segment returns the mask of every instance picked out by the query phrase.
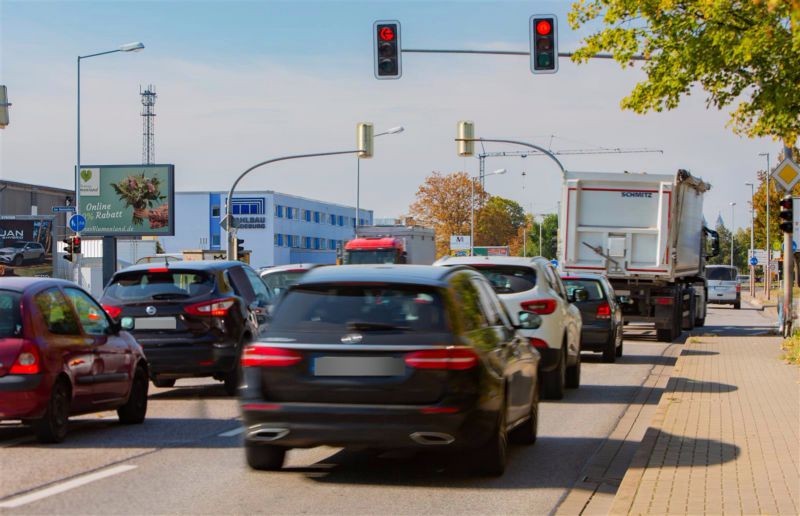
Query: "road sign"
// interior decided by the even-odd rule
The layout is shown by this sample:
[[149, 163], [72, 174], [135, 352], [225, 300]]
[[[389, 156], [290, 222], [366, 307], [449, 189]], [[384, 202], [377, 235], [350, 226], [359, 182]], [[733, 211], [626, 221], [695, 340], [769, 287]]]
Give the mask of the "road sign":
[[234, 217], [230, 215], [226, 215], [226, 216], [222, 218], [220, 222], [220, 226], [223, 230], [228, 231], [229, 224], [234, 229], [238, 228], [239, 224], [238, 220]]
[[467, 235], [450, 235], [450, 250], [467, 250], [471, 248], [471, 237]]
[[749, 261], [749, 262], [751, 266], [755, 266], [758, 265], [759, 262], [757, 258], [755, 257], [751, 257]]
[[[749, 262], [753, 265], [765, 265], [767, 261], [767, 254], [766, 250], [762, 249], [756, 249], [752, 250], [748, 250], [748, 254]], [[757, 263], [751, 263], [754, 259]]]
[[55, 206], [53, 207], [52, 208], [52, 212], [56, 213], [61, 212], [74, 212], [76, 207], [72, 206]]
[[86, 226], [86, 220], [84, 216], [79, 214], [75, 214], [70, 217], [68, 224], [71, 230], [75, 232], [79, 232], [83, 230]]
[[557, 268], [558, 266], [558, 260], [556, 259], [551, 259], [550, 262], [553, 267]]
[[791, 192], [792, 188], [800, 181], [800, 167], [791, 159], [787, 157], [775, 168], [771, 174], [772, 179], [776, 182], [787, 192]]

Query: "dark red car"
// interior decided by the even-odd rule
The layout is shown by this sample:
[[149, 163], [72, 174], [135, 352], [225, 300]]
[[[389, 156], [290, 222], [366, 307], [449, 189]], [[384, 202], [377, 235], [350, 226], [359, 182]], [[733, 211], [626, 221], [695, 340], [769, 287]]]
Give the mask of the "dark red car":
[[148, 366], [141, 348], [134, 338], [120, 327], [88, 293], [73, 283], [59, 279], [18, 277], [14, 278], [0, 278], [0, 420], [20, 420], [32, 426], [39, 440], [43, 442], [61, 442], [66, 435], [68, 419], [71, 415], [116, 409], [121, 422], [130, 424], [143, 422], [147, 410]]

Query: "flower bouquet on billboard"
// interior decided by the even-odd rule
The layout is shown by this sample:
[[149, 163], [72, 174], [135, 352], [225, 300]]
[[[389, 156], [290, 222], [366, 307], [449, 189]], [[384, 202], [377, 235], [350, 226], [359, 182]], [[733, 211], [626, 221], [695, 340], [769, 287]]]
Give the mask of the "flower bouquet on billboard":
[[163, 227], [167, 224], [168, 204], [162, 204], [167, 197], [161, 193], [159, 177], [147, 178], [143, 173], [138, 175], [130, 175], [116, 183], [111, 183], [120, 201], [124, 201], [127, 207], [133, 207], [132, 224], [136, 226], [143, 225], [144, 220], [148, 219], [149, 226], [153, 229]]

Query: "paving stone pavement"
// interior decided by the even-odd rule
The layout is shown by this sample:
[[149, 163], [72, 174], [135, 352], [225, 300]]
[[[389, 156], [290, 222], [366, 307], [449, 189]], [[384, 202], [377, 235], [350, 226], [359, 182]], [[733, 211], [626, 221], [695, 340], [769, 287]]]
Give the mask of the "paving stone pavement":
[[800, 368], [784, 363], [780, 358], [780, 338], [767, 336], [729, 337], [707, 335], [690, 337], [685, 344], [661, 399], [653, 419], [611, 505], [610, 514], [800, 514]]

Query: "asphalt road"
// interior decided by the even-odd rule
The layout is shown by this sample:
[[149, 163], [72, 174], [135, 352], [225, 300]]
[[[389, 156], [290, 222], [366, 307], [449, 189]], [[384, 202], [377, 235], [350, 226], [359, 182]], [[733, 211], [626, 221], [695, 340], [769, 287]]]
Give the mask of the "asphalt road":
[[[285, 469], [280, 472], [254, 472], [244, 464], [236, 401], [225, 396], [219, 384], [200, 380], [180, 381], [172, 390], [151, 388], [147, 420], [142, 425], [120, 426], [111, 412], [74, 418], [66, 441], [58, 445], [39, 445], [32, 440], [24, 427], [0, 424], [0, 512], [19, 514], [269, 513], [472, 514], [550, 514], [579, 478], [585, 465], [609, 436], [655, 366], [665, 363], [667, 344], [656, 342], [653, 330], [626, 328], [623, 357], [614, 364], [602, 364], [599, 354], [583, 353], [582, 388], [570, 391], [562, 401], [541, 403], [538, 443], [530, 447], [511, 447], [507, 471], [502, 478], [476, 478], [465, 471], [463, 457], [435, 455], [427, 452], [382, 454], [325, 447], [290, 451]], [[742, 310], [711, 308], [706, 326], [695, 333], [753, 334], [766, 331], [771, 322], [763, 314], [743, 306]]]

